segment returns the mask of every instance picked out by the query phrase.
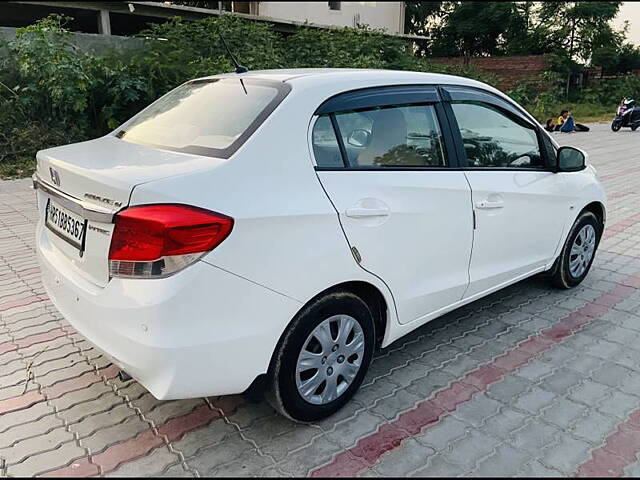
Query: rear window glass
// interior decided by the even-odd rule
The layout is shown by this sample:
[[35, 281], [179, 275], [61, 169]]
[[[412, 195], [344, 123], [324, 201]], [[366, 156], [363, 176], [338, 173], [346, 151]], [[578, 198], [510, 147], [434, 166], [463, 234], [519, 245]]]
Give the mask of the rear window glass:
[[165, 95], [134, 117], [117, 136], [123, 140], [175, 151], [227, 158], [251, 135], [288, 93], [290, 87], [280, 82], [252, 79], [238, 79], [234, 78], [190, 82], [182, 85]]

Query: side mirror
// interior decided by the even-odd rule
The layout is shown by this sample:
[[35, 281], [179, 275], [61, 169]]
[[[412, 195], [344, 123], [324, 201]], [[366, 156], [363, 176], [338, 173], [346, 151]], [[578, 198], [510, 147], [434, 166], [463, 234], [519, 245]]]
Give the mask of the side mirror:
[[348, 137], [347, 142], [351, 145], [357, 147], [364, 147], [368, 146], [371, 138], [371, 134], [369, 131], [362, 129], [354, 129]]
[[585, 168], [586, 162], [586, 154], [582, 151], [576, 148], [567, 146], [564, 146], [559, 149], [557, 154], [558, 166], [558, 171], [563, 172], [570, 172], [579, 171]]

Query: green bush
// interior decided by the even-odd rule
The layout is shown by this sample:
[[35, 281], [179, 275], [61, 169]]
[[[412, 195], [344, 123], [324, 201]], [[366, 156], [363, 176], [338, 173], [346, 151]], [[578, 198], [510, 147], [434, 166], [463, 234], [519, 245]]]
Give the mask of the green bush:
[[299, 68], [367, 68], [406, 69], [410, 68], [413, 58], [407, 42], [401, 39], [387, 36], [381, 31], [364, 26], [358, 29], [346, 28], [331, 30], [324, 30], [308, 28], [302, 28], [284, 41], [284, 56], [286, 68]]
[[225, 41], [240, 63], [253, 70], [279, 68], [283, 66], [282, 40], [273, 30], [271, 24], [226, 15], [219, 17], [211, 17], [193, 22], [184, 21], [176, 17], [162, 24], [153, 25], [139, 35], [145, 39], [145, 48], [136, 53], [131, 60], [132, 68], [147, 81], [147, 88], [151, 97], [156, 98], [162, 94], [189, 79], [232, 71], [232, 64], [220, 39], [221, 32]]
[[633, 74], [629, 74], [612, 80], [600, 81], [589, 88], [584, 90], [581, 96], [582, 100], [588, 103], [603, 104], [618, 104], [622, 97], [633, 98], [640, 98], [640, 76]]
[[522, 82], [506, 93], [512, 98], [526, 109], [535, 117], [542, 122], [551, 117], [557, 117], [559, 113], [558, 105], [564, 101], [563, 76], [557, 72], [551, 71], [547, 71], [542, 73], [540, 81], [535, 82]]

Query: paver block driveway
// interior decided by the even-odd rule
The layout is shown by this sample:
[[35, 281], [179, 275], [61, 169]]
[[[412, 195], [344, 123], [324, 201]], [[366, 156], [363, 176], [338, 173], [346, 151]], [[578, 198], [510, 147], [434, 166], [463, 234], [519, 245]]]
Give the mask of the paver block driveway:
[[540, 277], [524, 281], [449, 314], [421, 328], [377, 354], [361, 389], [344, 409], [331, 418], [310, 425], [295, 424], [276, 414], [266, 402], [252, 403], [240, 396], [159, 402], [134, 381], [120, 382], [115, 368], [75, 332], [49, 302], [41, 286], [34, 249], [35, 199], [28, 180], [0, 182], [0, 475], [160, 475], [183, 476], [212, 475], [480, 475], [484, 476], [601, 475], [640, 475], [640, 303], [640, 160], [634, 153], [640, 148], [640, 133], [626, 129], [614, 134], [606, 124], [598, 124], [588, 133], [556, 135], [561, 143], [586, 148], [607, 190], [609, 202], [606, 230], [591, 273], [580, 287], [566, 291], [550, 289]]

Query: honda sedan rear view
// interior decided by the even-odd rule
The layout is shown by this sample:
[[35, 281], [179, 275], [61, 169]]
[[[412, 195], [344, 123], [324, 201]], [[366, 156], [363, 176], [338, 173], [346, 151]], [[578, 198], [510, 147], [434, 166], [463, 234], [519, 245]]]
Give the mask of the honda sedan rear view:
[[275, 409], [295, 420], [310, 421], [332, 415], [352, 397], [362, 382], [374, 352], [438, 316], [543, 271], [557, 288], [573, 288], [587, 276], [604, 229], [606, 200], [602, 187], [582, 150], [559, 146], [526, 111], [496, 89], [470, 79], [434, 74], [390, 70], [279, 70], [220, 75], [186, 82], [155, 102], [113, 132], [95, 140], [39, 151], [34, 179], [41, 218], [37, 230], [37, 247], [47, 294], [72, 326], [113, 362], [147, 388], [158, 400], [241, 393], [264, 388]]

